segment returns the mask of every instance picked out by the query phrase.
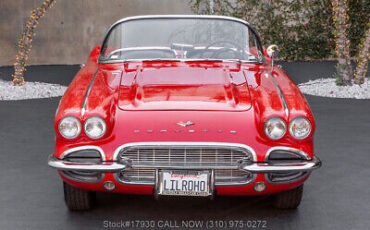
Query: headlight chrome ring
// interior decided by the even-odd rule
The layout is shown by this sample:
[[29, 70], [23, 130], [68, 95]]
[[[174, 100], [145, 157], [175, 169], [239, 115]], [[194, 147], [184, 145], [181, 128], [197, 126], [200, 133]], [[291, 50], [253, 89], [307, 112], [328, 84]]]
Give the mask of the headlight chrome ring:
[[106, 132], [106, 127], [107, 129], [106, 122], [100, 117], [96, 116], [92, 116], [85, 121], [84, 126], [84, 130], [87, 136], [93, 139], [97, 139], [103, 137]]
[[304, 139], [309, 136], [312, 130], [312, 126], [310, 121], [307, 118], [303, 117], [296, 117], [290, 122], [289, 127], [289, 132], [291, 135], [293, 137], [297, 139]]
[[73, 139], [77, 137], [81, 132], [81, 123], [76, 117], [72, 116], [66, 116], [59, 121], [58, 128], [59, 133], [65, 138], [69, 139]]
[[282, 118], [278, 117], [272, 117], [267, 120], [264, 125], [264, 131], [267, 137], [271, 138], [269, 139], [277, 140], [282, 138], [285, 134], [287, 130], [287, 126], [285, 122]]

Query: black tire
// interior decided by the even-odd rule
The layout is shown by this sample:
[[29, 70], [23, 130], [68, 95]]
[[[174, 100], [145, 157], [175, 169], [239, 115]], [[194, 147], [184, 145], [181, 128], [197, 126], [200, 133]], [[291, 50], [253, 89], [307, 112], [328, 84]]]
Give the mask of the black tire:
[[74, 211], [83, 211], [90, 210], [93, 206], [95, 198], [95, 192], [88, 191], [74, 187], [64, 182], [63, 181], [64, 192], [65, 202], [69, 210]]
[[296, 209], [300, 204], [302, 199], [303, 191], [303, 184], [298, 187], [291, 190], [280, 193], [275, 195], [274, 200], [273, 206], [276, 208], [283, 209]]

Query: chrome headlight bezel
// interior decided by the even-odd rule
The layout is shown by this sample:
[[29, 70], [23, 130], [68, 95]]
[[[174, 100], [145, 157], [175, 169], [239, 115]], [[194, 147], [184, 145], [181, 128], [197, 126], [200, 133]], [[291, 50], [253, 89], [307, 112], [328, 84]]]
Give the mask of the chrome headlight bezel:
[[[73, 139], [79, 136], [81, 132], [82, 128], [82, 126], [80, 120], [73, 116], [66, 116], [61, 119], [58, 124], [58, 131], [64, 138], [69, 139]], [[63, 131], [63, 127], [62, 127], [66, 122], [70, 122], [74, 123], [76, 130], [74, 133], [74, 135], [66, 135], [66, 132]]]
[[[292, 137], [296, 139], [301, 140], [306, 138], [311, 134], [312, 130], [312, 125], [310, 121], [310, 120], [305, 117], [299, 116], [300, 117], [296, 117], [290, 121], [289, 126], [289, 132]], [[305, 134], [297, 136], [296, 134], [297, 134], [295, 130], [294, 129], [294, 125], [296, 125], [298, 121], [299, 122], [303, 122], [301, 121], [305, 122], [306, 127], [307, 125], [307, 130]]]
[[[84, 124], [84, 131], [86, 135], [90, 138], [94, 139], [98, 139], [104, 136], [107, 130], [107, 126], [105, 120], [102, 118], [98, 116], [94, 116], [87, 118]], [[94, 135], [90, 132], [92, 131], [88, 131], [88, 127], [91, 123], [95, 123], [95, 127], [97, 123], [99, 127], [100, 125], [101, 127], [101, 132], [96, 135], [95, 133]]]
[[[271, 139], [274, 140], [278, 140], [284, 137], [287, 131], [287, 125], [283, 118], [277, 117], [271, 117], [265, 121], [263, 129], [266, 136]], [[278, 135], [277, 136], [271, 135], [271, 131], [268, 130], [270, 126], [277, 127], [278, 125], [281, 126], [277, 128], [280, 128], [282, 132]]]

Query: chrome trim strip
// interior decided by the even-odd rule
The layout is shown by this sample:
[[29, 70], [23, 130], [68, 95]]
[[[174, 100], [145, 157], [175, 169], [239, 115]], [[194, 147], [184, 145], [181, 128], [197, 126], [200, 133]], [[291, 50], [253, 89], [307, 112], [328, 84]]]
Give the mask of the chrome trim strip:
[[108, 30], [109, 31], [115, 26], [123, 22], [140, 19], [153, 19], [153, 18], [157, 19], [178, 18], [185, 18], [185, 19], [189, 18], [193, 18], [212, 19], [222, 19], [239, 22], [248, 26], [250, 26], [250, 23], [244, 20], [237, 18], [227, 16], [211, 15], [138, 15], [140, 16], [135, 16], [123, 18], [119, 20], [112, 24]]
[[321, 163], [320, 159], [316, 156], [314, 156], [314, 158], [310, 161], [300, 163], [284, 164], [277, 164], [259, 163], [255, 163], [251, 164], [245, 163], [240, 165], [240, 169], [251, 172], [252, 173], [260, 173], [281, 172], [296, 172], [307, 171], [311, 171], [320, 167], [321, 167]]
[[266, 163], [268, 159], [271, 152], [279, 150], [288, 151], [294, 152], [295, 153], [302, 157], [306, 160], [311, 160], [311, 158], [308, 154], [301, 150], [289, 147], [280, 146], [276, 146], [269, 149], [266, 153], [265, 158]]
[[[155, 174], [155, 181], [154, 185], [155, 187], [153, 193], [154, 193], [154, 197], [157, 201], [159, 197], [159, 171], [160, 170], [156, 169]], [[116, 180], [117, 181], [120, 183], [123, 183], [121, 182], [120, 181], [118, 175], [118, 174], [115, 174], [114, 177]], [[115, 176], [117, 175], [117, 177]]]
[[99, 164], [95, 164], [85, 163], [87, 164], [79, 163], [74, 163], [66, 161], [59, 159], [53, 154], [51, 154], [50, 156], [49, 154], [48, 164], [49, 166], [57, 169], [58, 170], [65, 170], [69, 171], [73, 170], [78, 171], [82, 171], [103, 172], [118, 172], [131, 167], [126, 161], [126, 164], [113, 162], [103, 162]]
[[87, 103], [88, 101], [88, 97], [90, 93], [93, 83], [97, 74], [99, 70], [99, 68], [98, 68], [95, 73], [92, 79], [91, 80], [86, 92], [84, 99], [83, 104], [81, 108], [81, 116], [83, 116], [85, 114], [86, 110]]
[[290, 113], [289, 110], [287, 103], [283, 94], [279, 86], [274, 78], [271, 73], [271, 72], [266, 69], [266, 70], [271, 78], [278, 91], [280, 97], [283, 105], [286, 116], [288, 117]]
[[215, 173], [214, 169], [211, 170], [210, 179], [210, 191], [211, 199], [214, 199], [215, 195], [215, 184], [216, 186], [215, 179]]
[[179, 146], [184, 146], [203, 147], [201, 146], [208, 147], [231, 147], [242, 148], [247, 150], [251, 153], [253, 158], [252, 161], [256, 162], [257, 161], [257, 157], [255, 151], [249, 146], [242, 144], [235, 143], [219, 142], [131, 142], [133, 143], [129, 143], [122, 145], [115, 150], [113, 158], [114, 161], [118, 161], [118, 156], [121, 150], [125, 148], [141, 146], [152, 146], [156, 147]]
[[126, 59], [106, 60], [107, 61], [101, 60], [100, 59], [99, 64], [106, 64], [115, 63], [128, 62], [132, 61], [133, 62], [141, 62], [145, 61], [150, 62], [161, 61], [165, 61], [184, 62], [213, 62], [232, 63], [239, 63], [237, 64], [244, 63], [257, 63], [254, 61], [243, 60], [235, 59], [195, 59], [175, 58], [177, 59], [169, 58], [155, 58], [151, 59]]
[[90, 150], [88, 149], [96, 150], [100, 153], [102, 160], [102, 161], [106, 161], [105, 155], [103, 150], [100, 147], [96, 146], [79, 146], [81, 147], [77, 147], [69, 149], [65, 151], [61, 154], [59, 158], [62, 159], [63, 159], [68, 155], [74, 152], [82, 150]]

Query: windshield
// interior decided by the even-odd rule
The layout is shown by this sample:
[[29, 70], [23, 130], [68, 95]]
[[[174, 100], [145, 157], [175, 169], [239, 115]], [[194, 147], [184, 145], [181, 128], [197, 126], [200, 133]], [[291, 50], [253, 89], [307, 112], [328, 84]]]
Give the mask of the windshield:
[[250, 29], [250, 28], [241, 22], [219, 18], [143, 18], [141, 19], [129, 20], [118, 24], [112, 28], [105, 40], [100, 56], [100, 61], [105, 62], [114, 62], [128, 60], [197, 60], [239, 60], [253, 62], [261, 61], [261, 52], [258, 53], [256, 36]]

